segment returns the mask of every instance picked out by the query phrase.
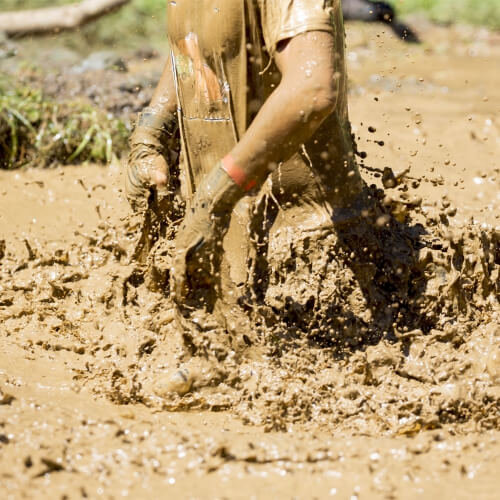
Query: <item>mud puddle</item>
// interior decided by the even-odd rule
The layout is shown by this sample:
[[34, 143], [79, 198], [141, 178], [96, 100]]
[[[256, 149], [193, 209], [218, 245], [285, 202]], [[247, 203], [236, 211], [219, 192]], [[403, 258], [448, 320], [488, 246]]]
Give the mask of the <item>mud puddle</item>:
[[[0, 475], [8, 498], [104, 498], [157, 496], [210, 497], [266, 497], [411, 498], [440, 495], [446, 498], [494, 498], [498, 487], [497, 471], [500, 461], [499, 405], [498, 218], [499, 210], [498, 155], [499, 133], [495, 115], [500, 103], [492, 62], [499, 59], [500, 47], [476, 34], [465, 41], [452, 30], [431, 30], [427, 36], [441, 37], [449, 53], [401, 45], [388, 36], [379, 43], [374, 30], [351, 31], [351, 80], [351, 117], [360, 137], [359, 149], [368, 152], [363, 172], [369, 182], [390, 184], [386, 166], [396, 173], [411, 167], [404, 185], [385, 189], [388, 202], [402, 220], [411, 212], [411, 225], [421, 224], [430, 236], [430, 260], [425, 263], [427, 293], [434, 285], [436, 292], [425, 296], [430, 328], [404, 328], [404, 315], [394, 316], [402, 325], [372, 345], [354, 345], [343, 355], [319, 342], [312, 346], [280, 337], [286, 348], [277, 353], [272, 336], [265, 336], [242, 356], [226, 339], [219, 339], [224, 358], [209, 378], [216, 381], [167, 404], [182, 411], [164, 411], [164, 403], [147, 397], [146, 384], [174, 367], [179, 343], [168, 299], [141, 286], [123, 287], [135, 267], [129, 258], [135, 235], [122, 194], [118, 165], [0, 173], [0, 319]], [[381, 54], [391, 52], [391, 67], [381, 67]], [[456, 282], [465, 294], [454, 292]], [[458, 273], [450, 283], [451, 268]], [[469, 300], [453, 302], [451, 296]]]

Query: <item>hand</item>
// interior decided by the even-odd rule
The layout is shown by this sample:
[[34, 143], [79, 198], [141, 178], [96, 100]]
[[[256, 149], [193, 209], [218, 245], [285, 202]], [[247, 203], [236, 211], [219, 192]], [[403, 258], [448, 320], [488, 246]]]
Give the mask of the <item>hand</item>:
[[221, 220], [213, 219], [207, 205], [199, 206], [187, 215], [178, 232], [175, 241], [175, 250], [171, 274], [173, 297], [179, 303], [185, 299], [188, 289], [188, 282], [195, 282], [199, 286], [207, 288], [214, 285], [218, 259], [224, 233], [224, 225]]
[[152, 108], [145, 108], [139, 116], [136, 127], [129, 140], [130, 149], [125, 178], [125, 188], [127, 198], [133, 209], [137, 211], [146, 209], [150, 193], [152, 188], [157, 188], [167, 185], [169, 178], [168, 164], [165, 159], [170, 148], [175, 144], [178, 130], [176, 116], [170, 113], [162, 113], [162, 109]]
[[147, 202], [152, 188], [165, 186], [168, 182], [168, 167], [163, 155], [147, 144], [139, 144], [131, 150], [128, 160], [125, 181], [125, 191], [127, 199], [134, 211], [139, 211], [147, 208]]
[[163, 155], [157, 151], [154, 147], [149, 144], [138, 143], [133, 145], [128, 159], [125, 178], [125, 191], [127, 199], [134, 211], [146, 210], [149, 196], [152, 188], [165, 186], [168, 182], [168, 166]]
[[208, 173], [200, 183], [193, 200], [187, 210], [185, 218], [177, 234], [171, 272], [171, 288], [175, 299], [179, 304], [186, 297], [188, 285], [196, 284], [193, 291], [205, 288], [213, 288], [217, 280], [217, 274], [222, 256], [222, 241], [229, 225], [232, 209], [243, 194], [242, 190], [228, 174], [220, 163]]

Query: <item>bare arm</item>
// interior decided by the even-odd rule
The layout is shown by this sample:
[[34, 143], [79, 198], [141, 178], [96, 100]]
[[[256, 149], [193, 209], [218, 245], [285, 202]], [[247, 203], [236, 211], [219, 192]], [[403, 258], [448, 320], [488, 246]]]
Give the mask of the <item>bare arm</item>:
[[175, 113], [177, 105], [174, 78], [170, 54], [164, 66], [164, 69], [162, 75], [153, 94], [150, 104], [150, 107], [156, 109], [163, 114], [171, 113]]
[[315, 31], [302, 34], [286, 41], [284, 47], [276, 52], [275, 59], [282, 76], [282, 80], [277, 88], [266, 101], [248, 129], [231, 153], [233, 160], [246, 174], [248, 178], [262, 178], [267, 175], [269, 166], [288, 159], [304, 143], [311, 137], [325, 119], [333, 110], [337, 101], [339, 76], [335, 72], [334, 66], [335, 56], [335, 44], [333, 35], [327, 32]]
[[146, 209], [151, 187], [155, 186], [159, 187], [167, 184], [169, 179], [169, 173], [166, 150], [169, 138], [175, 136], [176, 122], [176, 95], [171, 60], [169, 56], [162, 75], [155, 90], [149, 106], [140, 114], [135, 128], [129, 140], [130, 149], [125, 178], [125, 187], [126, 195], [130, 203], [135, 210]]

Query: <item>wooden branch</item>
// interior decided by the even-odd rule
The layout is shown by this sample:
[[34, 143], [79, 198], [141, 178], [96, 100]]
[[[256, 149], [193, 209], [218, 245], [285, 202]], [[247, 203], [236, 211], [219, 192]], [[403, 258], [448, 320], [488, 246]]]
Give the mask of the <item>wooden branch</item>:
[[15, 35], [38, 34], [76, 29], [108, 13], [117, 9], [130, 2], [130, 0], [82, 0], [80, 3], [61, 6], [29, 10], [0, 13], [0, 32], [4, 32], [8, 35]]

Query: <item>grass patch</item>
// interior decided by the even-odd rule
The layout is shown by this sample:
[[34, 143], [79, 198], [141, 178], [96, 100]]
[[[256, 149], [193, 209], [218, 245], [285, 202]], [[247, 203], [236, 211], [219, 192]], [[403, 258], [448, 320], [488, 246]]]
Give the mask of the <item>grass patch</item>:
[[483, 25], [495, 29], [500, 29], [500, 0], [389, 0], [389, 3], [393, 4], [398, 12], [402, 14], [406, 13], [417, 12], [423, 13], [432, 20], [442, 23], [453, 23], [460, 22], [478, 25]]
[[114, 152], [119, 153], [125, 149], [129, 131], [121, 121], [82, 102], [56, 102], [45, 97], [41, 91], [22, 84], [5, 79], [0, 79], [0, 168], [11, 169], [27, 166], [46, 167], [56, 162], [60, 164], [73, 164], [89, 161], [97, 163], [106, 163], [110, 161]]

